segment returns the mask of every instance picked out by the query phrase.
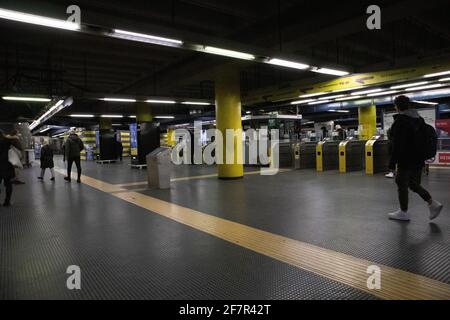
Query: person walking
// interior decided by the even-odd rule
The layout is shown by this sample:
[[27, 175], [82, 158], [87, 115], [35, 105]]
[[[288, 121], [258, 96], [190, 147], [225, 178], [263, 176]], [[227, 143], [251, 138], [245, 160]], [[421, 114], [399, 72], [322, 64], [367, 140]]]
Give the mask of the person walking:
[[[22, 150], [23, 150], [20, 136], [18, 131], [14, 129], [10, 133], [7, 137], [8, 138], [14, 141], [13, 149], [14, 153], [15, 151], [21, 161], [23, 159], [23, 155]], [[12, 181], [13, 184], [24, 184], [26, 183], [21, 180], [23, 167], [21, 166], [16, 166], [14, 167], [15, 173], [15, 175]]]
[[117, 159], [118, 157], [121, 162], [122, 162], [123, 158], [123, 146], [121, 142], [122, 141], [116, 141], [116, 149]]
[[11, 204], [11, 198], [13, 190], [12, 181], [15, 176], [15, 172], [14, 167], [9, 161], [9, 151], [12, 145], [19, 150], [21, 146], [16, 139], [12, 139], [5, 136], [4, 132], [0, 130], [0, 182], [4, 184], [6, 191], [6, 196], [3, 205], [5, 207], [9, 207]]
[[388, 214], [389, 218], [394, 220], [409, 221], [411, 217], [408, 211], [408, 188], [418, 194], [422, 199], [428, 203], [430, 214], [430, 220], [437, 218], [443, 209], [443, 205], [437, 201], [433, 199], [429, 192], [421, 186], [421, 179], [424, 162], [422, 150], [418, 150], [414, 138], [420, 131], [420, 127], [425, 125], [424, 119], [419, 116], [418, 112], [414, 109], [410, 109], [410, 101], [408, 97], [402, 95], [396, 98], [394, 102], [398, 114], [393, 118], [395, 119], [390, 131], [392, 145], [390, 162], [389, 167], [392, 171], [397, 167], [396, 183], [398, 187], [398, 196], [400, 204], [400, 210]]
[[46, 169], [49, 169], [51, 174], [51, 181], [55, 181], [54, 166], [53, 155], [54, 157], [53, 151], [50, 145], [49, 144], [44, 142], [44, 144], [41, 149], [40, 161], [41, 163], [41, 174], [38, 178], [40, 181], [44, 180], [45, 173]]
[[65, 160], [67, 160], [67, 175], [64, 179], [69, 182], [71, 182], [71, 172], [73, 163], [75, 162], [77, 169], [78, 178], [77, 179], [77, 183], [81, 183], [81, 171], [82, 173], [81, 164], [80, 153], [84, 148], [84, 144], [78, 136], [74, 131], [72, 131], [66, 141], [64, 145], [64, 150]]

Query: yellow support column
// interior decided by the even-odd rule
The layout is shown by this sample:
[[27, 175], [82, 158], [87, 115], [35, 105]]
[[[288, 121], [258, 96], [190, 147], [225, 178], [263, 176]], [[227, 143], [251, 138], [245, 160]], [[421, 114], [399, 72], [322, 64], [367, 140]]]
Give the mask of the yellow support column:
[[[223, 164], [218, 164], [218, 177], [221, 179], [234, 179], [243, 177], [242, 140], [241, 100], [240, 93], [240, 75], [239, 70], [236, 66], [230, 65], [216, 69], [215, 87], [216, 105], [216, 121], [217, 129], [223, 134]], [[234, 160], [227, 163], [227, 152], [226, 147], [227, 143], [226, 132], [227, 129], [232, 129], [235, 133], [233, 140]]]
[[374, 105], [367, 107], [360, 107], [359, 110], [359, 123], [361, 132], [360, 133], [360, 140], [368, 140], [372, 138], [375, 134], [376, 132], [377, 117], [376, 119], [376, 107], [377, 106]]

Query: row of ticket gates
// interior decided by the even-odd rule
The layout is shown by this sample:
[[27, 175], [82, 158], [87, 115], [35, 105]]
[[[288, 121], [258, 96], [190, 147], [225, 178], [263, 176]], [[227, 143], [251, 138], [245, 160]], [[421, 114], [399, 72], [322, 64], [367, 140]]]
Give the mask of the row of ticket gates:
[[359, 140], [351, 138], [344, 141], [299, 142], [280, 143], [279, 151], [280, 153], [280, 167], [291, 167], [295, 169], [315, 169], [319, 171], [339, 170], [341, 173], [365, 170], [366, 174], [370, 175], [388, 171], [389, 163], [389, 141], [383, 139], [379, 136], [375, 136], [369, 140]]

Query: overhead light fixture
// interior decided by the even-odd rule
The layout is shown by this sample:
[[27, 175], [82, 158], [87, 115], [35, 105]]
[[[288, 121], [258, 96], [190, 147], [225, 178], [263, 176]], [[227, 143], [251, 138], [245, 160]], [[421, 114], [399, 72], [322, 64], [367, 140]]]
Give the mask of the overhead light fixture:
[[328, 112], [341, 113], [348, 113], [351, 111], [347, 110], [339, 110], [332, 109], [328, 110]]
[[43, 133], [48, 131], [52, 128], [50, 127], [46, 127], [48, 128], [45, 128], [42, 130], [37, 133]]
[[304, 100], [300, 100], [291, 102], [290, 104], [294, 105], [297, 104], [303, 104], [316, 101], [316, 99], [306, 99]]
[[370, 97], [381, 96], [385, 95], [389, 95], [394, 94], [400, 92], [397, 90], [393, 90], [389, 91], [385, 91], [377, 93], [369, 94], [366, 96]]
[[10, 101], [14, 101], [33, 102], [49, 102], [52, 100], [48, 98], [43, 98], [27, 97], [9, 96], [5, 96], [1, 98], [4, 100]]
[[323, 95], [328, 94], [328, 92], [320, 92], [318, 93], [314, 93], [301, 95], [298, 97], [302, 98], [306, 98], [315, 97]]
[[339, 95], [330, 96], [319, 98], [319, 100], [321, 100], [332, 99], [345, 97], [347, 95], [343, 94], [341, 94]]
[[188, 105], [211, 105], [211, 103], [205, 102], [196, 102], [184, 101], [186, 102], [181, 102], [181, 104]]
[[127, 31], [123, 30], [115, 29], [111, 35], [112, 37], [128, 40], [147, 43], [165, 46], [178, 47], [183, 46], [183, 41], [179, 40], [162, 37], [157, 36]]
[[96, 116], [89, 114], [71, 114], [70, 117], [77, 118], [93, 118]]
[[134, 115], [130, 115], [129, 118], [138, 118]]
[[65, 100], [60, 99], [62, 100], [59, 100], [52, 106], [42, 115], [29, 126], [29, 129], [32, 130], [36, 128], [38, 126], [42, 124], [56, 114], [66, 107], [72, 104], [73, 100], [72, 99], [65, 104], [64, 105]]
[[14, 21], [43, 26], [74, 31], [80, 30], [80, 25], [76, 23], [71, 22], [64, 20], [56, 19], [25, 13], [9, 10], [4, 9], [0, 9], [0, 18]]
[[362, 97], [361, 95], [357, 96], [354, 96], [343, 98], [336, 99], [335, 101], [344, 101], [358, 99]]
[[269, 64], [286, 67], [290, 68], [303, 70], [309, 68], [310, 66], [306, 64], [290, 61], [279, 59], [273, 58], [268, 61]]
[[425, 85], [429, 83], [428, 81], [424, 81], [420, 82], [412, 83], [407, 84], [391, 86], [390, 89], [400, 89], [412, 87], [416, 86], [420, 86]]
[[246, 111], [246, 114], [251, 114], [251, 111]]
[[176, 104], [176, 102], [171, 100], [147, 100], [144, 102], [148, 103], [163, 104]]
[[173, 119], [176, 117], [172, 116], [155, 116], [156, 119]]
[[438, 80], [441, 82], [443, 82], [450, 81], [450, 76], [449, 78], [444, 78]]
[[101, 115], [101, 118], [123, 118], [123, 115]]
[[218, 48], [217, 47], [205, 46], [204, 49], [205, 52], [218, 55], [235, 58], [247, 60], [255, 60], [255, 56], [251, 54], [230, 50]]
[[372, 89], [361, 91], [352, 92], [351, 94], [352, 96], [368, 94], [379, 92], [380, 92], [384, 89], [376, 88], [378, 89]]
[[342, 76], [347, 75], [350, 73], [346, 71], [337, 70], [328, 68], [316, 68], [311, 70], [311, 71], [318, 73], [319, 73], [331, 75]]
[[423, 101], [413, 100], [412, 102], [420, 104], [433, 105], [437, 105], [440, 104], [435, 102]]
[[434, 73], [425, 75], [424, 78], [429, 78], [441, 76], [448, 75], [450, 74], [450, 71], [443, 71], [445, 72]]
[[308, 103], [309, 105], [324, 104], [332, 101], [330, 100], [324, 100], [320, 101], [317, 101]]
[[414, 91], [423, 90], [432, 89], [444, 86], [441, 84], [432, 84], [434, 85], [430, 85], [415, 87], [406, 89], [406, 91]]
[[138, 101], [135, 99], [131, 99], [115, 98], [103, 98], [100, 100], [111, 102], [119, 102], [134, 103]]

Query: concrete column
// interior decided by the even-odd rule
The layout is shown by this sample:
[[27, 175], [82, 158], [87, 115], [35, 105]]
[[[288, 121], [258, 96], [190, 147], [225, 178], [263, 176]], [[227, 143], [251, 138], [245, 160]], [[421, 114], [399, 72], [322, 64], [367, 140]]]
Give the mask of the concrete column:
[[[231, 65], [227, 65], [216, 70], [215, 85], [216, 109], [216, 122], [217, 128], [223, 135], [223, 164], [218, 164], [218, 176], [222, 179], [234, 179], [243, 177], [243, 169], [242, 150], [242, 131], [241, 108], [240, 85], [240, 73], [238, 67]], [[227, 129], [233, 129], [236, 134], [234, 137], [233, 146], [234, 156], [231, 161], [227, 165], [227, 152], [226, 147], [227, 143], [226, 132]], [[232, 156], [229, 154], [229, 158]]]

